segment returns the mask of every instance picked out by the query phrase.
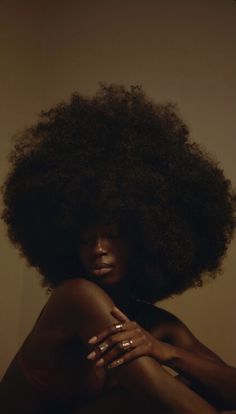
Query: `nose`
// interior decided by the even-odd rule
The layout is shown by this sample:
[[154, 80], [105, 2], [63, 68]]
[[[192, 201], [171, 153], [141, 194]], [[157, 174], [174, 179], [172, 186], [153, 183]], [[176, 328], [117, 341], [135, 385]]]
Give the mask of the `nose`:
[[107, 254], [107, 248], [106, 241], [104, 237], [98, 237], [94, 240], [94, 244], [93, 248], [94, 254], [99, 256], [102, 255]]

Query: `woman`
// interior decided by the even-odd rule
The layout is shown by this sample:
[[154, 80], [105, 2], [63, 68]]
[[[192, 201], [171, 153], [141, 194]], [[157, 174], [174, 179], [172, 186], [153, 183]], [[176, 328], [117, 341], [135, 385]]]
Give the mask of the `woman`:
[[[192, 286], [201, 286], [206, 276], [215, 276], [233, 233], [235, 200], [230, 184], [216, 163], [195, 144], [189, 141], [187, 128], [175, 113], [172, 105], [157, 105], [146, 98], [139, 87], [103, 86], [95, 97], [89, 99], [75, 93], [69, 103], [63, 103], [42, 114], [38, 123], [20, 135], [10, 158], [13, 166], [3, 189], [5, 207], [3, 218], [8, 226], [9, 236], [32, 266], [38, 269], [52, 293], [34, 327], [8, 369], [1, 384], [1, 402], [5, 413], [27, 412], [32, 413], [57, 411], [84, 413], [132, 410], [139, 412], [145, 408], [159, 413], [216, 413], [223, 409], [235, 409], [236, 371], [198, 341], [183, 323], [173, 315], [153, 305], [158, 300], [183, 291]], [[176, 377], [167, 372], [164, 366], [174, 367]]]

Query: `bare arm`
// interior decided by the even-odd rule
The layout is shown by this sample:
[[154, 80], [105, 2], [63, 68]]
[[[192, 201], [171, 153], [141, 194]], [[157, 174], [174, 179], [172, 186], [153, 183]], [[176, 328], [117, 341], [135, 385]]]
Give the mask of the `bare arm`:
[[[113, 374], [121, 385], [138, 396], [140, 392], [147, 399], [162, 405], [167, 409], [169, 413], [178, 414], [215, 414], [218, 412], [203, 399], [179, 382], [164, 370], [157, 361], [147, 356], [143, 356], [113, 370]], [[114, 305], [110, 297], [100, 288], [96, 285], [84, 279], [80, 279], [75, 282], [72, 289], [70, 284], [63, 286], [61, 290], [61, 298], [59, 300], [67, 302], [66, 307], [70, 313], [69, 318], [76, 334], [80, 336], [87, 344], [89, 338], [117, 321], [110, 313]], [[104, 377], [106, 377], [106, 373], [105, 368], [101, 367]], [[60, 296], [60, 287], [57, 294]]]
[[176, 318], [176, 319], [166, 326], [166, 336], [169, 336], [169, 341], [173, 346], [173, 353], [172, 357], [167, 363], [186, 378], [190, 380], [194, 389], [210, 401], [212, 401], [220, 407], [226, 409], [232, 409], [236, 407], [236, 369], [228, 365], [213, 352], [202, 344], [182, 322]]
[[214, 360], [204, 358], [196, 353], [175, 347], [175, 355], [172, 359], [171, 364], [175, 370], [186, 375], [193, 383], [193, 389], [199, 392], [206, 397], [210, 401], [214, 401], [217, 406], [226, 409], [232, 409], [236, 408], [236, 397], [235, 393], [236, 389], [236, 369], [227, 365], [225, 365]]

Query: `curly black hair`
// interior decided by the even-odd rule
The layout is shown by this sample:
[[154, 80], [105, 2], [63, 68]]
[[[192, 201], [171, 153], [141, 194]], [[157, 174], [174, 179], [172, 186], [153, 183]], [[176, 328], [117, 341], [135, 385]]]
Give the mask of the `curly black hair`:
[[69, 103], [64, 102], [47, 111], [42, 111], [39, 121], [19, 134], [10, 157], [12, 168], [2, 189], [5, 206], [2, 217], [8, 227], [9, 237], [27, 259], [29, 264], [37, 268], [44, 278], [44, 284], [55, 287], [63, 280], [84, 276], [78, 257], [79, 236], [83, 227], [95, 223], [118, 223], [124, 237], [128, 237], [135, 246], [136, 251], [133, 270], [127, 278], [127, 282], [135, 295], [145, 300], [154, 301], [182, 292], [190, 287], [201, 286], [206, 277], [214, 277], [221, 269], [221, 264], [235, 227], [235, 209], [236, 199], [229, 180], [225, 178], [222, 170], [212, 158], [195, 143], [190, 142], [188, 128], [179, 117], [173, 104], [157, 104], [146, 97], [140, 86], [102, 85], [94, 97], [85, 97], [78, 93], [73, 94]]

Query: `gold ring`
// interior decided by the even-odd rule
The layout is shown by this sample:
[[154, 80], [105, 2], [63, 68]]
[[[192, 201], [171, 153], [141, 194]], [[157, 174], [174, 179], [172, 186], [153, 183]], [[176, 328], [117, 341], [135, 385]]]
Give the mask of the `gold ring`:
[[115, 325], [114, 326], [117, 331], [122, 331], [123, 327], [123, 324], [117, 324]]
[[123, 364], [124, 360], [121, 358], [119, 359], [118, 359], [107, 365], [109, 366], [106, 367], [110, 368], [114, 368], [122, 364]]
[[106, 342], [102, 342], [102, 343], [98, 345], [98, 347], [101, 353], [105, 352], [108, 348], [108, 343]]
[[125, 340], [121, 341], [121, 345], [122, 349], [129, 350], [129, 349], [133, 349], [133, 343], [134, 343], [132, 339], [128, 340]]

